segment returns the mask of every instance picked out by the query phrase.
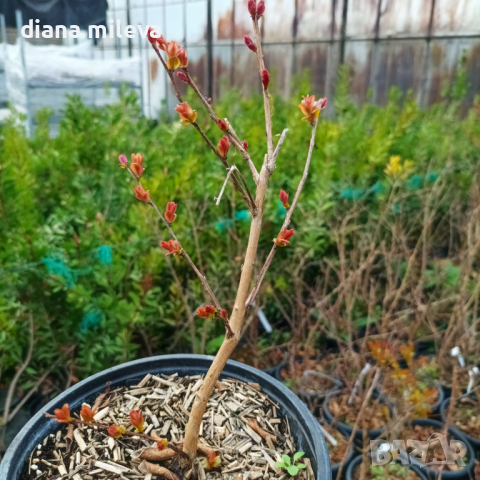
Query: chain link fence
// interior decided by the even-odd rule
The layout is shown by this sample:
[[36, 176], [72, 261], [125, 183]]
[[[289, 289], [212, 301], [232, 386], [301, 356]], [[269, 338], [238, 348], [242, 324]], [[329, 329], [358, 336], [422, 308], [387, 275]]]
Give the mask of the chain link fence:
[[[395, 0], [268, 0], [266, 14], [260, 23], [266, 63], [272, 75], [273, 92], [288, 98], [295, 86], [296, 75], [308, 68], [312, 87], [312, 93], [334, 99], [339, 65], [348, 64], [352, 73], [350, 92], [353, 99], [360, 103], [368, 99], [377, 104], [385, 104], [390, 87], [397, 86], [404, 92], [412, 90], [421, 106], [426, 106], [440, 99], [442, 83], [453, 79], [463, 61], [469, 86], [464, 105], [470, 105], [480, 89], [480, 3], [476, 0], [419, 0], [415, 1]], [[233, 87], [246, 94], [261, 88], [260, 80], [252, 82], [251, 72], [256, 69], [256, 58], [244, 45], [243, 36], [251, 34], [251, 23], [244, 0], [110, 0], [106, 26], [119, 21], [121, 26], [155, 25], [168, 40], [175, 40], [187, 48], [192, 72], [206, 95], [214, 100]], [[164, 71], [145, 39], [118, 37], [93, 40], [85, 38], [83, 42], [90, 42], [88, 53], [93, 68], [84, 73], [86, 87], [79, 82], [62, 89], [61, 85], [40, 86], [38, 79], [29, 74], [29, 55], [26, 56], [27, 86], [25, 90], [30, 98], [29, 116], [33, 117], [37, 109], [47, 105], [54, 108], [56, 119], [60, 114], [67, 93], [79, 93], [88, 105], [102, 105], [116, 100], [120, 84], [125, 81], [138, 92], [144, 114], [156, 119], [163, 107], [171, 112], [176, 100]], [[92, 80], [93, 69], [106, 62], [114, 66], [111, 75]], [[136, 70], [136, 79], [122, 77], [122, 63]], [[5, 88], [0, 85], [0, 102], [5, 103]], [[72, 47], [73, 41], [64, 39], [64, 47]], [[2, 69], [0, 65], [0, 84], [2, 79]]]

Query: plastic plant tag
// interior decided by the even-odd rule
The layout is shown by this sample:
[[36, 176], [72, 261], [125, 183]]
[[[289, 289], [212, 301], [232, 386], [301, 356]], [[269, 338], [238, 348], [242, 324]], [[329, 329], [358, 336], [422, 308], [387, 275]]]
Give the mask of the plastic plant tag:
[[361, 385], [361, 383], [365, 375], [367, 374], [371, 367], [370, 363], [366, 363], [365, 367], [364, 367], [360, 373], [359, 377], [356, 381], [350, 397], [347, 404], [351, 405], [355, 396], [356, 396]]
[[462, 355], [460, 348], [457, 346], [452, 349], [451, 354], [454, 357], [458, 357], [459, 363], [462, 368], [465, 368], [465, 361]]

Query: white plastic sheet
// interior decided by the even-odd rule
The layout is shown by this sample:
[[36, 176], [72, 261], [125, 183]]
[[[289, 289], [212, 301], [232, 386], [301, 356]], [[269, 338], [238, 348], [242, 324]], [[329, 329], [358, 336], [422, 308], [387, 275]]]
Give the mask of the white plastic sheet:
[[[140, 59], [138, 55], [127, 58], [106, 60], [93, 59], [93, 48], [90, 41], [86, 40], [77, 45], [71, 46], [58, 46], [54, 45], [44, 46], [32, 45], [26, 42], [24, 43], [27, 75], [29, 85], [42, 86], [86, 86], [94, 84], [102, 84], [108, 81], [121, 83], [126, 82], [133, 86], [141, 86]], [[19, 42], [15, 45], [8, 45], [7, 49], [6, 70], [8, 76], [11, 71], [18, 75], [22, 69], [21, 52]]]
[[47, 107], [52, 108], [56, 117], [63, 108], [67, 95], [76, 93], [81, 95], [87, 105], [102, 105], [116, 101], [118, 97], [115, 93], [110, 95], [104, 92], [104, 88], [107, 83], [112, 87], [118, 87], [125, 82], [132, 88], [141, 88], [142, 84], [141, 60], [138, 54], [132, 57], [117, 59], [95, 59], [92, 42], [87, 39], [71, 46], [45, 45], [34, 45], [24, 42], [25, 68], [22, 59], [21, 42], [17, 40], [16, 45], [2, 45], [0, 63], [4, 65], [6, 92], [8, 100], [18, 111], [29, 115], [31, 120], [38, 108]]

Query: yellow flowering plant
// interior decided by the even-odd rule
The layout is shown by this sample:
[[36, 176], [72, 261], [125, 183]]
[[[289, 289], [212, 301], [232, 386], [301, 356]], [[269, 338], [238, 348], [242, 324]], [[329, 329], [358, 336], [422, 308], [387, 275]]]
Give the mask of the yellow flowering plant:
[[414, 168], [414, 162], [410, 160], [405, 160], [402, 164], [400, 156], [391, 156], [389, 162], [386, 167], [384, 171], [387, 176], [395, 180], [401, 179], [405, 179], [413, 172]]

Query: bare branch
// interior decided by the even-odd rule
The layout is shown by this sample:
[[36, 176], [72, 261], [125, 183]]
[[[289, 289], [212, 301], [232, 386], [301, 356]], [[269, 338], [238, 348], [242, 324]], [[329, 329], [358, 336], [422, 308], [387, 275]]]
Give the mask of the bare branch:
[[[267, 147], [268, 155], [269, 159], [273, 159], [274, 146], [273, 142], [272, 127], [272, 122], [271, 118], [272, 116], [270, 102], [270, 96], [266, 89], [262, 85], [264, 101], [265, 119], [266, 125]], [[260, 76], [262, 78], [262, 73], [265, 68], [261, 44], [261, 40], [257, 15], [252, 19], [255, 36], [255, 42], [257, 50], [256, 52], [257, 56], [257, 60]]]
[[[157, 46], [152, 44], [154, 50], [161, 62], [170, 79], [175, 90], [176, 97], [180, 103], [185, 102], [179, 90], [172, 72], [167, 66]], [[228, 162], [226, 160], [218, 151], [200, 127], [197, 122], [194, 122], [193, 125], [201, 135], [209, 147], [222, 162], [226, 168], [229, 168]], [[232, 176], [232, 180], [235, 186], [242, 196], [251, 210], [253, 216], [255, 213], [255, 204], [249, 201], [249, 196], [251, 199], [251, 194], [247, 195], [235, 176]]]
[[[11, 418], [10, 417], [10, 408], [14, 393], [19, 379], [28, 366], [31, 360], [33, 352], [34, 342], [34, 326], [33, 317], [30, 311], [29, 313], [29, 346], [27, 354], [25, 359], [22, 365], [18, 369], [9, 387], [5, 404], [3, 417], [4, 419], [4, 425], [6, 426]], [[5, 428], [4, 431], [5, 434]]]
[[181, 293], [182, 301], [184, 305], [186, 315], [188, 320], [188, 324], [190, 328], [190, 338], [192, 349], [192, 353], [197, 353], [195, 345], [196, 345], [195, 317], [189, 305], [187, 296], [185, 292], [183, 291], [183, 287], [170, 258], [166, 256], [166, 260], [171, 273]]
[[[253, 179], [257, 184], [259, 175], [254, 164], [250, 156], [240, 140], [237, 135], [230, 123], [228, 121], [229, 128], [226, 134], [229, 139], [233, 144], [240, 152], [242, 156], [247, 162], [252, 173]], [[190, 75], [187, 69], [185, 67], [184, 71], [188, 78], [189, 84], [200, 99], [206, 108], [212, 120], [217, 124], [219, 119], [215, 112], [208, 101], [201, 92]]]
[[[291, 205], [287, 212], [285, 220], [282, 226], [281, 230], [286, 229], [289, 225], [300, 195], [306, 182], [311, 161], [312, 154], [315, 141], [315, 137], [319, 120], [316, 120], [313, 127], [307, 159], [302, 177]], [[255, 282], [253, 289], [248, 298], [246, 304], [246, 308], [250, 307], [255, 300], [266, 273], [272, 262], [278, 247], [274, 244]], [[284, 131], [276, 149], [276, 152], [280, 150], [282, 143], [283, 145], [282, 137], [285, 138], [287, 130]], [[273, 165], [275, 165], [276, 155], [272, 155]], [[270, 161], [268, 165], [272, 164]]]
[[[190, 460], [185, 466], [191, 468], [196, 455], [201, 424], [209, 399], [224, 367], [240, 338], [247, 308], [251, 298], [252, 302], [259, 288], [255, 288], [249, 297], [249, 292], [262, 225], [266, 194], [269, 178], [275, 167], [275, 162], [284, 141], [287, 130], [283, 132], [276, 149], [273, 140], [272, 125], [271, 98], [267, 90], [263, 88], [267, 144], [267, 152], [260, 172], [257, 171], [246, 150], [233, 129], [229, 124], [226, 133], [230, 141], [242, 154], [247, 161], [251, 170], [256, 186], [255, 201], [250, 194], [246, 182], [238, 171], [229, 174], [236, 181], [238, 175], [243, 185], [243, 191], [248, 197], [247, 204], [252, 205], [252, 219], [250, 227], [250, 231], [238, 287], [232, 313], [229, 319], [224, 318], [227, 334], [205, 377], [204, 381], [196, 394], [185, 430], [184, 450]], [[288, 226], [290, 219], [306, 180], [313, 150], [314, 141], [317, 125], [315, 121], [306, 166], [291, 208], [287, 213], [283, 229]], [[257, 16], [254, 17], [253, 23], [257, 48], [257, 58], [260, 76], [265, 69], [261, 45]], [[185, 68], [184, 70], [188, 83], [195, 91], [204, 105], [212, 119], [218, 124], [218, 119], [209, 102], [200, 92]], [[179, 101], [184, 102], [173, 77], [173, 72], [168, 69], [158, 49], [154, 44], [154, 48], [173, 84]], [[208, 288], [205, 278], [200, 274], [187, 255], [183, 253], [201, 279], [204, 287]], [[215, 148], [197, 125], [196, 127], [212, 150], [218, 155]], [[163, 221], [167, 223], [153, 202], [150, 204], [156, 209], [157, 213]], [[169, 224], [167, 225], [172, 237], [177, 240]], [[231, 170], [224, 157], [222, 162], [226, 168]], [[269, 256], [268, 263], [273, 259], [275, 248]], [[215, 315], [222, 317], [221, 311]], [[261, 278], [256, 284], [261, 284]], [[218, 311], [220, 307], [215, 302]], [[269, 263], [264, 269], [268, 268]]]
[[[171, 224], [167, 221], [154, 202], [150, 197], [148, 202], [154, 209], [158, 216], [162, 221], [166, 227], [170, 235], [180, 246], [182, 253], [181, 255], [185, 258], [199, 278], [202, 283], [204, 288], [211, 298], [214, 303], [215, 307], [220, 310], [222, 309], [216, 297], [208, 283], [206, 277], [200, 272], [182, 246], [180, 242], [173, 231]], [[143, 188], [142, 184], [136, 175], [127, 167], [127, 170], [134, 180]]]
[[[366, 408], [374, 390], [379, 382], [381, 375], [381, 369], [377, 368], [371, 385], [365, 396], [361, 406], [352, 430], [347, 446], [348, 449], [351, 448], [358, 426], [359, 420], [363, 418], [363, 415]], [[345, 457], [341, 462], [337, 473], [336, 480], [340, 479], [342, 475], [342, 471], [345, 463]]]
[[217, 312], [216, 317], [221, 319], [224, 323], [224, 324], [226, 331], [226, 338], [229, 339], [234, 337], [234, 333], [230, 325], [228, 318], [223, 318], [219, 312]]
[[180, 103], [183, 103], [184, 101], [182, 96], [175, 81], [173, 73], [167, 66], [158, 48], [155, 44], [152, 44], [152, 47], [154, 50], [159, 59], [168, 75], [169, 76], [173, 86], [174, 87], [176, 96]]
[[[231, 176], [233, 182], [235, 186], [242, 196], [249, 207], [253, 215], [255, 215], [255, 204], [245, 182], [243, 182], [245, 188], [242, 187], [238, 181], [235, 175]], [[225, 157], [220, 154], [220, 153], [212, 143], [197, 123], [197, 122], [192, 123], [194, 126], [204, 139], [207, 144], [210, 148], [221, 161], [224, 165], [226, 169], [229, 169], [230, 167]], [[237, 172], [240, 173], [237, 168]], [[247, 190], [247, 192], [244, 191]]]

